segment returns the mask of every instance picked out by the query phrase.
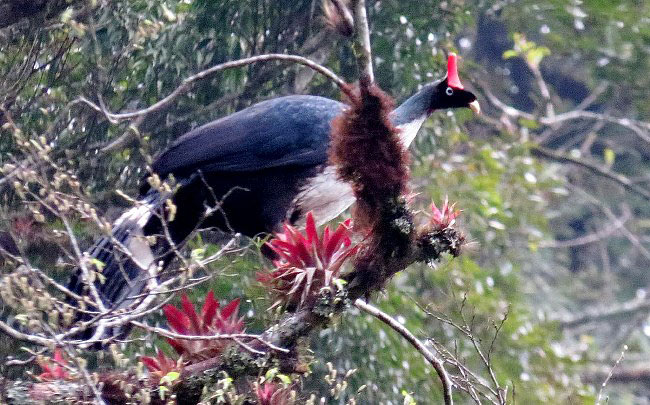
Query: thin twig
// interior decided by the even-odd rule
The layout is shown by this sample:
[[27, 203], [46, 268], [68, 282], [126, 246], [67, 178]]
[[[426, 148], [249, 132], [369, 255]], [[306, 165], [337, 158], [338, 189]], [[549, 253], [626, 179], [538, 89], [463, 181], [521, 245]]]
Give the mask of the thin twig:
[[550, 118], [555, 118], [555, 111], [550, 91], [538, 66], [532, 63], [528, 63], [529, 68], [533, 73], [542, 96], [546, 102], [546, 115]]
[[619, 357], [615, 363], [610, 370], [605, 380], [601, 385], [595, 404], [595, 405], [599, 405], [601, 400], [602, 394], [604, 389], [611, 378], [615, 369], [620, 363], [623, 360], [628, 347], [627, 345], [624, 345], [623, 349]]
[[[222, 340], [232, 340], [241, 345], [240, 339], [248, 339], [258, 341], [272, 350], [284, 353], [290, 353], [288, 349], [277, 346], [272, 343], [265, 340], [259, 335], [243, 333], [210, 335], [188, 335], [180, 334], [158, 327], [153, 327], [144, 323], [133, 321], [132, 324], [146, 330], [168, 338], [184, 340], [197, 341]], [[264, 353], [246, 346], [246, 349], [257, 354], [264, 354]]]

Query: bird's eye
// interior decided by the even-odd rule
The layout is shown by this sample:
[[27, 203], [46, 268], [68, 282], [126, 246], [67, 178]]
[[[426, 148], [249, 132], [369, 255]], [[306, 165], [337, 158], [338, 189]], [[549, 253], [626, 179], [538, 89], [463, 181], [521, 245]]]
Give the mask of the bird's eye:
[[446, 90], [446, 94], [449, 96], [453, 95], [454, 91], [451, 87], [447, 87]]

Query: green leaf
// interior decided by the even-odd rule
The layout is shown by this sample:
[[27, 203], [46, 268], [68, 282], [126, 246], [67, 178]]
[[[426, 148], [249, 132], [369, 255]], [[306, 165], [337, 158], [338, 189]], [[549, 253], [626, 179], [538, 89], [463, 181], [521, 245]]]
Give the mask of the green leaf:
[[279, 370], [275, 367], [268, 370], [265, 375], [264, 378], [266, 381], [270, 381], [274, 379], [277, 374]]
[[284, 374], [278, 374], [276, 377], [281, 380], [282, 383], [286, 386], [290, 385], [291, 383], [291, 378], [288, 376]]
[[204, 256], [205, 252], [205, 249], [203, 248], [196, 248], [191, 251], [191, 258], [196, 261], [202, 260]]
[[95, 258], [90, 258], [89, 260], [92, 265], [96, 267], [96, 269], [100, 272], [104, 269], [105, 265], [105, 263]]
[[515, 51], [517, 50], [508, 50], [504, 51], [503, 56], [504, 59], [508, 59], [513, 58], [519, 56], [519, 52]]
[[226, 377], [220, 380], [219, 381], [223, 388], [221, 389], [225, 390], [228, 390], [232, 385], [233, 379], [230, 377]]
[[335, 278], [333, 281], [333, 283], [339, 291], [343, 290], [345, 286], [347, 283], [348, 282], [344, 280], [339, 278]]
[[170, 389], [165, 386], [160, 385], [162, 386], [159, 386], [159, 393], [161, 400], [163, 400], [164, 401], [166, 393], [166, 392], [170, 391], [168, 390]]
[[535, 120], [520, 118], [518, 121], [520, 125], [521, 125], [529, 129], [535, 129], [539, 128], [539, 123]]
[[176, 380], [180, 377], [180, 373], [175, 371], [171, 371], [161, 378], [160, 381], [161, 385], [171, 385], [172, 382]]
[[615, 160], [615, 152], [610, 148], [605, 148], [604, 153], [604, 159], [606, 164], [611, 167], [613, 164]]
[[550, 50], [546, 47], [537, 47], [532, 43], [534, 47], [526, 53], [526, 58], [528, 63], [533, 66], [538, 67], [544, 57], [550, 55]]
[[415, 400], [411, 394], [405, 390], [402, 390], [401, 392], [404, 397], [404, 401], [403, 404], [406, 405], [417, 405], [416, 401]]

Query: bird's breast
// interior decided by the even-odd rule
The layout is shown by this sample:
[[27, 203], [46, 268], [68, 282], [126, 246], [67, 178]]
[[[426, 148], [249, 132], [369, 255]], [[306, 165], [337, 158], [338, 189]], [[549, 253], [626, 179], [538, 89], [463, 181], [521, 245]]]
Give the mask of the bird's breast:
[[408, 148], [415, 138], [420, 129], [427, 117], [426, 114], [422, 116], [407, 123], [397, 126], [400, 131], [400, 139], [404, 147]]
[[294, 208], [289, 214], [288, 218], [298, 225], [304, 225], [305, 217], [308, 212], [312, 211], [317, 224], [321, 225], [335, 218], [352, 205], [355, 201], [353, 190], [349, 184], [338, 179], [335, 167], [331, 166], [327, 166], [316, 175], [307, 180], [298, 193], [292, 205]]

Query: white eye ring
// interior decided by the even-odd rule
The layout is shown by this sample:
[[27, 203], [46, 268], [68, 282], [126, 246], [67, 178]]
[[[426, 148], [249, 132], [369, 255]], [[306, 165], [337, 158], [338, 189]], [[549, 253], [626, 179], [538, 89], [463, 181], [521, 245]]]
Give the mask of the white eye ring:
[[446, 90], [446, 94], [449, 96], [453, 95], [454, 92], [452, 88], [451, 87], [447, 87]]

